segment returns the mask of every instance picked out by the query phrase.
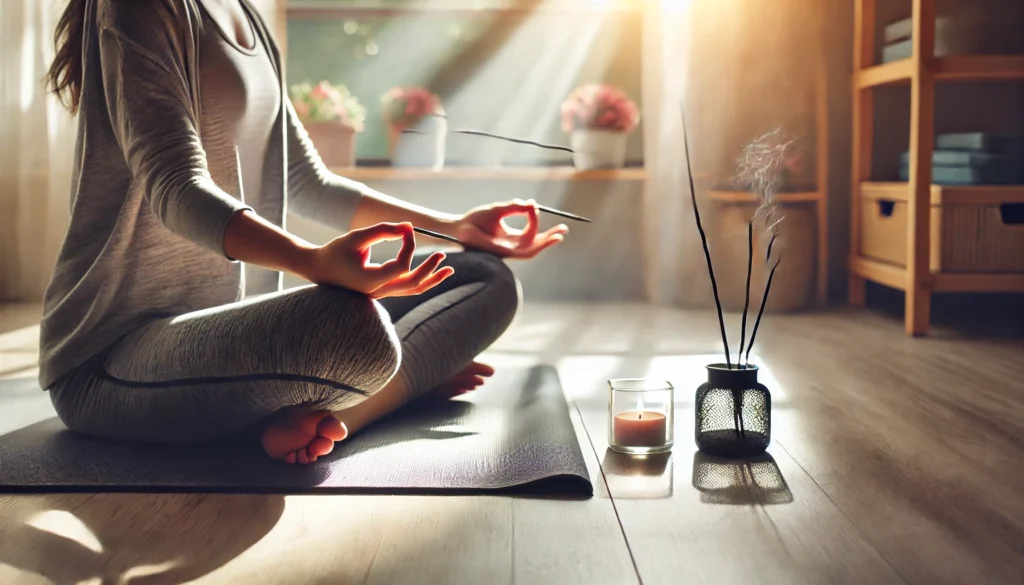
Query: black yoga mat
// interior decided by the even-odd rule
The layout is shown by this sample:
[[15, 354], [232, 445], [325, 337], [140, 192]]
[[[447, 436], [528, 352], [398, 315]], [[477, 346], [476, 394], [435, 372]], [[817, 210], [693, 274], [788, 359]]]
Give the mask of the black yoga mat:
[[[197, 445], [133, 444], [94, 439], [70, 432], [54, 417], [0, 436], [0, 492], [221, 492], [244, 493], [490, 493], [502, 491], [592, 496], [593, 489], [555, 369], [546, 365], [531, 368], [501, 370], [486, 385], [462, 398], [434, 404], [417, 402], [337, 446], [333, 453], [308, 466], [294, 466], [271, 460], [263, 454], [255, 435], [244, 433], [218, 442]], [[33, 380], [0, 380], [0, 410], [7, 425], [13, 408], [24, 409], [26, 401], [49, 401]], [[28, 408], [38, 413], [39, 403]]]

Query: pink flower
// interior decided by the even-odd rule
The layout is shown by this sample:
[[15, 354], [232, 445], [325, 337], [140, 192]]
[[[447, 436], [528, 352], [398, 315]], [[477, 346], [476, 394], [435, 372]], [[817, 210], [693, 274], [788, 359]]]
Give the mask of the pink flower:
[[606, 127], [610, 128], [618, 125], [620, 118], [617, 112], [609, 110], [601, 114], [601, 116], [597, 118], [596, 125], [600, 127]]
[[437, 97], [425, 88], [413, 86], [391, 88], [382, 98], [385, 103], [390, 102], [386, 115], [389, 116], [388, 121], [393, 126], [414, 123], [425, 116], [441, 112], [440, 102]]
[[635, 104], [623, 90], [617, 88], [601, 84], [586, 84], [576, 88], [562, 104], [561, 112], [563, 129], [570, 132], [578, 127], [584, 128], [607, 129], [623, 132], [633, 131], [638, 121], [639, 114]]
[[421, 115], [420, 110], [419, 104], [415, 101], [409, 100], [405, 105], [405, 115], [411, 117], [417, 117]]
[[317, 101], [323, 101], [331, 97], [330, 93], [332, 88], [330, 86], [325, 80], [320, 83], [311, 90], [310, 97]]

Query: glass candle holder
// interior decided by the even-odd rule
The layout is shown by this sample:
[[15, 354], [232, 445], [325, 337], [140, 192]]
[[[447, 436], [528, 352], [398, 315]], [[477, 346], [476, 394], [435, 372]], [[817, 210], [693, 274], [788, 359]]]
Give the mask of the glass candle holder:
[[639, 455], [669, 452], [673, 444], [674, 410], [674, 389], [671, 383], [663, 380], [643, 379], [609, 379], [609, 447], [618, 452]]

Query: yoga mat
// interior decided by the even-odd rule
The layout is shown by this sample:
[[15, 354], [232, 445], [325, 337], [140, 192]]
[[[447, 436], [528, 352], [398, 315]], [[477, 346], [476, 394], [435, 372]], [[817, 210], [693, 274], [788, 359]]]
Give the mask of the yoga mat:
[[[590, 497], [593, 489], [555, 369], [546, 365], [530, 368], [499, 371], [486, 385], [460, 398], [432, 404], [417, 401], [352, 438], [337, 444], [333, 453], [307, 466], [288, 465], [265, 457], [254, 434], [244, 433], [218, 442], [195, 445], [121, 443], [91, 438], [68, 431], [55, 416], [0, 436], [0, 492], [210, 492], [295, 494], [306, 493], [489, 493], [506, 491]], [[0, 380], [0, 414], [9, 428], [13, 410], [24, 409], [26, 401], [50, 401], [33, 380]], [[38, 403], [28, 408], [38, 414]]]

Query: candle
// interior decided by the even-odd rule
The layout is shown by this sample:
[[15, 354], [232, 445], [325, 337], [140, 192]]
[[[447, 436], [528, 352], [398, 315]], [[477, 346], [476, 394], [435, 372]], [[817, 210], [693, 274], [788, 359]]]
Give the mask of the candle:
[[651, 411], [645, 411], [642, 402], [638, 400], [636, 410], [624, 412], [614, 416], [613, 423], [613, 442], [617, 445], [627, 447], [660, 447], [665, 445], [667, 436], [666, 429], [666, 416], [662, 413]]

